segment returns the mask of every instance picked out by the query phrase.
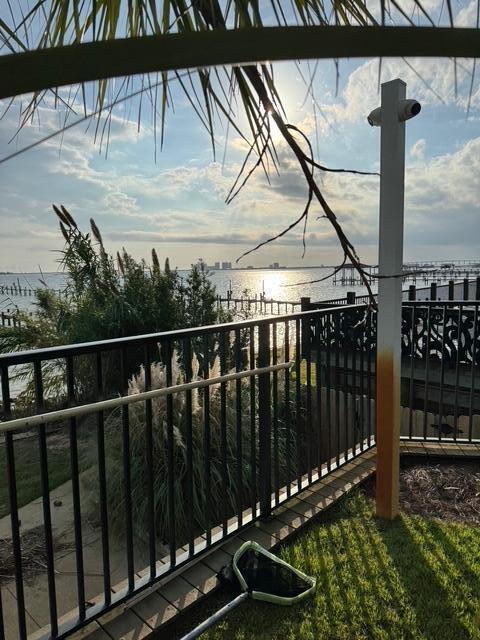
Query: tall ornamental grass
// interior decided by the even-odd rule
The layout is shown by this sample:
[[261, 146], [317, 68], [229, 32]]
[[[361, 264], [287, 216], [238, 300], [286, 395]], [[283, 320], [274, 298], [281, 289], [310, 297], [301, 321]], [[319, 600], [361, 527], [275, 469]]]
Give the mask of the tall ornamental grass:
[[[192, 487], [193, 495], [192, 512], [188, 509], [187, 424], [188, 406], [185, 392], [172, 394], [174, 455], [173, 459], [174, 501], [174, 522], [177, 547], [185, 543], [191, 526], [195, 535], [221, 523], [224, 516], [224, 497], [226, 496], [225, 515], [229, 517], [250, 506], [254, 492], [252, 464], [256, 467], [255, 484], [258, 484], [258, 422], [256, 405], [252, 421], [249, 389], [250, 381], [242, 380], [240, 395], [241, 413], [241, 451], [237, 449], [236, 381], [226, 382], [226, 483], [222, 466], [222, 438], [220, 385], [210, 386], [208, 390], [209, 401], [210, 443], [206, 451], [204, 411], [206, 393], [203, 389], [191, 391], [192, 429]], [[148, 468], [145, 413], [145, 401], [129, 404], [129, 453], [134, 533], [139, 540], [147, 538], [148, 508]], [[153, 444], [153, 470], [154, 517], [157, 540], [162, 543], [168, 543], [170, 527], [168, 496], [168, 446], [167, 399], [163, 396], [151, 400]], [[110, 414], [105, 426], [109, 516], [113, 531], [122, 538], [125, 530], [125, 485], [122, 424], [122, 408]], [[280, 402], [277, 434], [280, 482], [286, 483], [286, 431], [284, 421], [284, 406]], [[164, 363], [156, 362], [151, 367], [151, 389], [166, 387], [166, 369]], [[133, 396], [145, 390], [145, 371], [143, 367], [129, 381], [128, 393]], [[98, 492], [88, 473], [85, 477], [85, 486], [90, 489], [90, 506], [92, 515], [99, 513]], [[184, 380], [178, 356], [175, 352], [172, 359], [173, 383]], [[210, 519], [207, 523], [206, 503], [207, 493], [205, 469], [207, 458], [210, 466]], [[209, 377], [221, 375], [218, 355], [210, 366]], [[193, 379], [198, 379], [199, 364], [195, 355], [192, 362]], [[295, 441], [292, 427], [290, 453], [295, 460]], [[284, 398], [283, 384], [279, 375], [278, 388], [279, 398]], [[241, 468], [242, 484], [238, 483], [239, 464]], [[255, 450], [255, 458], [251, 457], [252, 444]]]

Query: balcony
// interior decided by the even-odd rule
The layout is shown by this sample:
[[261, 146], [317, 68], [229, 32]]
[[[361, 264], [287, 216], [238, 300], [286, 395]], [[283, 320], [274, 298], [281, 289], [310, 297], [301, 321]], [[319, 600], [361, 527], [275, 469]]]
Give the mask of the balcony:
[[[265, 546], [276, 547], [375, 471], [375, 368], [376, 312], [364, 304], [308, 311], [188, 330], [18, 353], [0, 356], [3, 420], [0, 424], [6, 472], [0, 487], [2, 557], [10, 559], [2, 576], [3, 632], [6, 638], [62, 638], [94, 631], [97, 638], [145, 637], [218, 586], [215, 574], [228, 560], [238, 541], [255, 537]], [[402, 452], [406, 455], [478, 456], [480, 442], [478, 302], [404, 302], [402, 334]]]

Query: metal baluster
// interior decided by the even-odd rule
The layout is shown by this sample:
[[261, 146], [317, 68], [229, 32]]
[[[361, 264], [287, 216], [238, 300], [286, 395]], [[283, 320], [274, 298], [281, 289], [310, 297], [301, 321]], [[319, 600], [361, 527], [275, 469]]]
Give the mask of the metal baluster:
[[295, 429], [297, 445], [297, 475], [298, 491], [300, 491], [302, 487], [302, 465], [304, 444], [303, 439], [303, 431], [301, 423], [301, 339], [301, 326], [300, 321], [298, 318], [295, 322], [295, 334], [296, 338], [295, 349], [295, 369], [296, 373], [295, 384], [295, 410], [296, 420]]
[[[278, 426], [278, 406], [279, 402], [278, 393], [278, 372], [274, 371], [272, 375], [272, 388], [273, 410], [273, 455], [274, 465], [273, 469], [275, 501], [275, 506], [278, 506], [279, 502], [280, 472], [279, 467]], [[272, 327], [272, 364], [275, 365], [278, 363], [277, 340], [277, 335], [278, 327], [277, 322], [273, 322]]]
[[[210, 387], [206, 386], [203, 392], [203, 400], [204, 438], [204, 474], [205, 496], [205, 522], [207, 546], [211, 545], [211, 498], [210, 457]], [[209, 379], [209, 352], [208, 335], [204, 335], [203, 340], [203, 379]]]
[[[255, 520], [257, 513], [256, 503], [257, 493], [257, 482], [256, 477], [257, 473], [256, 462], [256, 413], [255, 390], [255, 377], [251, 375], [250, 379], [250, 455], [251, 477], [251, 498], [252, 516]], [[252, 325], [249, 331], [249, 366], [250, 370], [255, 369], [255, 333], [254, 328]]]
[[[374, 403], [374, 414], [373, 418], [374, 422], [374, 429], [375, 441], [377, 437], [376, 427], [377, 405], [377, 390], [375, 384], [373, 392], [375, 402]], [[375, 363], [374, 367], [375, 375], [376, 380], [376, 371], [377, 353], [378, 349], [376, 339], [373, 346], [373, 356], [374, 354], [373, 362]], [[378, 317], [376, 313], [374, 322], [375, 326], [375, 335], [377, 335]]]
[[[145, 443], [146, 465], [147, 499], [147, 519], [149, 546], [150, 579], [153, 580], [156, 575], [156, 534], [155, 511], [154, 485], [153, 462], [153, 448], [154, 448], [153, 435], [152, 400], [145, 400]], [[145, 391], [151, 390], [151, 364], [150, 349], [148, 343], [144, 347], [144, 365]]]
[[468, 439], [470, 441], [472, 440], [473, 424], [473, 403], [475, 391], [475, 365], [476, 353], [475, 351], [478, 334], [478, 316], [479, 308], [477, 303], [473, 308], [474, 318], [473, 339], [472, 343], [472, 347], [471, 380], [470, 395], [469, 408], [469, 416]]
[[457, 439], [458, 423], [458, 393], [459, 379], [460, 361], [461, 339], [461, 329], [463, 310], [463, 305], [460, 305], [458, 315], [457, 347], [456, 361], [455, 382], [454, 409], [454, 431], [453, 438], [456, 442]]
[[[186, 491], [187, 514], [193, 514], [193, 451], [192, 428], [192, 391], [186, 391], [186, 446], [187, 450]], [[185, 338], [183, 344], [185, 382], [189, 383], [192, 379], [192, 355], [191, 342], [190, 338]], [[194, 553], [194, 533], [193, 518], [188, 516], [187, 521], [189, 552], [191, 557]]]
[[[102, 547], [104, 592], [105, 606], [110, 605], [111, 601], [110, 562], [109, 553], [109, 537], [106, 478], [105, 455], [104, 422], [104, 415], [102, 410], [97, 413], [97, 443], [98, 461], [100, 508], [101, 530]], [[96, 353], [96, 377], [97, 399], [103, 399], [103, 388], [102, 355], [100, 351]]]
[[[124, 489], [125, 515], [125, 532], [127, 563], [127, 567], [128, 587], [129, 591], [133, 591], [135, 582], [134, 571], [134, 552], [133, 545], [132, 512], [131, 479], [130, 456], [130, 436], [129, 413], [129, 407], [125, 404], [122, 408], [122, 437], [123, 459]], [[122, 395], [128, 395], [128, 376], [127, 355], [126, 348], [121, 348], [121, 379]]]
[[[348, 402], [348, 368], [349, 352], [348, 354], [349, 341], [347, 338], [350, 327], [353, 335], [354, 328], [349, 326], [349, 321], [348, 312], [346, 312], [345, 319], [343, 358], [343, 391], [344, 395], [343, 402], [344, 413], [345, 441], [344, 452], [345, 460], [348, 460], [349, 443]], [[356, 349], [353, 338], [351, 342], [353, 349]]]
[[[72, 485], [72, 493], [75, 539], [76, 569], [77, 573], [77, 594], [80, 621], [85, 619], [85, 595], [82, 528], [78, 455], [77, 432], [77, 420], [75, 416], [69, 419], [69, 434], [70, 458]], [[66, 377], [68, 406], [74, 406], [75, 402], [75, 394], [73, 356], [68, 355], [66, 359]]]
[[[291, 463], [291, 441], [290, 406], [290, 371], [287, 367], [284, 372], [284, 401], [286, 441], [286, 456], [287, 476], [286, 480], [287, 490], [287, 497], [290, 497], [291, 493], [291, 482], [292, 478]], [[289, 322], [285, 320], [284, 331], [284, 342], [285, 346], [284, 353], [284, 361], [289, 363], [290, 357], [289, 332]]]
[[311, 342], [312, 338], [311, 333], [311, 320], [309, 318], [302, 321], [308, 323], [308, 331], [304, 331], [304, 335], [306, 340], [305, 350], [306, 368], [306, 426], [308, 434], [307, 438], [308, 442], [306, 454], [308, 484], [312, 484], [312, 451], [313, 447], [312, 420], [312, 405], [311, 382]]
[[412, 305], [411, 339], [411, 349], [410, 368], [409, 391], [409, 439], [412, 439], [413, 433], [413, 415], [414, 393], [414, 364], [415, 360], [416, 338], [416, 307]]
[[444, 379], [445, 361], [445, 338], [447, 318], [446, 311], [447, 308], [445, 304], [443, 307], [442, 321], [443, 327], [441, 345], [441, 364], [440, 379], [439, 402], [439, 410], [438, 433], [438, 438], [440, 442], [442, 439], [442, 430], [443, 408]]
[[[258, 375], [258, 406], [259, 442], [259, 483], [260, 505], [260, 514], [262, 519], [268, 519], [271, 513], [271, 401], [270, 372]], [[259, 347], [258, 350], [258, 366], [262, 368], [270, 366], [270, 325], [261, 323], [258, 328]]]
[[[364, 367], [364, 340], [362, 340], [362, 343], [360, 347], [360, 435], [360, 451], [363, 451], [364, 447], [365, 433], [365, 416], [364, 405], [365, 391], [364, 378], [365, 374]], [[363, 324], [363, 337], [364, 339], [365, 333], [365, 324]]]
[[[13, 437], [13, 432], [9, 431], [5, 433], [6, 459], [10, 514], [15, 575], [16, 594], [19, 640], [26, 640], [27, 636], [26, 628], [25, 607], [21, 547], [18, 512], [14, 446]], [[2, 367], [1, 373], [2, 397], [4, 416], [8, 421], [11, 417], [11, 404], [8, 371], [8, 367]]]
[[321, 475], [323, 446], [322, 437], [322, 406], [321, 402], [322, 398], [321, 387], [321, 347], [320, 332], [321, 328], [320, 319], [317, 315], [315, 322], [316, 344], [315, 373], [316, 371], [316, 391], [317, 413], [318, 435], [317, 460], [319, 478]]
[[335, 331], [335, 419], [336, 441], [336, 464], [339, 465], [340, 433], [340, 403], [339, 390], [340, 382], [339, 369], [340, 365], [339, 361], [340, 353], [340, 317], [338, 312], [334, 315]]
[[331, 361], [330, 357], [331, 329], [331, 323], [332, 317], [330, 313], [325, 316], [326, 322], [326, 391], [327, 395], [326, 400], [327, 424], [327, 470], [331, 471], [331, 461], [332, 431], [331, 408]]
[[368, 430], [368, 446], [370, 447], [372, 443], [372, 413], [371, 409], [372, 401], [372, 364], [371, 341], [373, 331], [372, 324], [372, 316], [373, 312], [371, 308], [367, 308], [367, 346], [366, 350], [367, 362], [367, 385], [368, 401], [367, 408]]
[[[237, 379], [235, 383], [236, 395], [235, 399], [236, 407], [236, 452], [237, 498], [237, 509], [238, 527], [242, 527], [243, 519], [243, 469], [242, 465], [243, 461], [242, 446], [242, 383], [241, 379]], [[241, 334], [240, 329], [235, 329], [235, 368], [236, 372], [242, 371], [242, 361]]]
[[[175, 480], [174, 457], [175, 453], [173, 415], [173, 395], [169, 394], [166, 399], [167, 419], [167, 455], [168, 477], [168, 503], [169, 525], [169, 536], [170, 566], [173, 567], [176, 563], [176, 542], [175, 519]], [[167, 387], [171, 387], [173, 383], [172, 376], [172, 345], [169, 339], [165, 343], [166, 375], [166, 383]]]
[[423, 435], [424, 441], [427, 436], [427, 422], [428, 400], [429, 376], [429, 358], [430, 350], [431, 328], [431, 307], [429, 304], [427, 311], [427, 338], [425, 352], [425, 373], [424, 400]]
[[[226, 537], [228, 530], [227, 526], [228, 514], [228, 479], [227, 456], [227, 415], [226, 411], [227, 403], [227, 392], [226, 383], [221, 383], [220, 388], [220, 419], [221, 441], [221, 464], [222, 486], [222, 517], [223, 533]], [[226, 334], [223, 330], [219, 335], [220, 374], [224, 376], [227, 372]]]
[[[50, 497], [46, 432], [46, 425], [43, 424], [38, 427], [38, 440], [39, 448], [43, 514], [48, 591], [51, 636], [56, 637], [58, 630], [56, 592], [54, 569], [54, 557], [50, 502]], [[34, 360], [34, 369], [35, 405], [36, 413], [42, 413], [44, 409], [43, 384], [41, 364], [41, 360]]]

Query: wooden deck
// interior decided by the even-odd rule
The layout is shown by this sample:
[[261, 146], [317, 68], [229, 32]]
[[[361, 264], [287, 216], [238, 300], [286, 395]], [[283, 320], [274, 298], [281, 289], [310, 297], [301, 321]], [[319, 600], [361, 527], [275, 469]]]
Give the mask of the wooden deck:
[[[376, 452], [373, 447], [299, 493], [275, 510], [272, 519], [267, 522], [258, 522], [245, 529], [191, 565], [166, 579], [145, 593], [139, 594], [128, 603], [120, 606], [71, 636], [72, 639], [85, 638], [89, 640], [143, 640], [163, 629], [176, 620], [184, 611], [197, 604], [219, 587], [217, 572], [230, 561], [237, 548], [246, 540], [255, 540], [268, 549], [275, 549], [339, 499], [344, 494], [374, 474]], [[480, 444], [449, 443], [410, 441], [401, 441], [401, 451], [403, 455], [438, 457], [480, 458]], [[30, 637], [34, 640], [44, 638], [46, 630], [42, 629]], [[124, 587], [122, 583], [112, 589], [113, 592]]]

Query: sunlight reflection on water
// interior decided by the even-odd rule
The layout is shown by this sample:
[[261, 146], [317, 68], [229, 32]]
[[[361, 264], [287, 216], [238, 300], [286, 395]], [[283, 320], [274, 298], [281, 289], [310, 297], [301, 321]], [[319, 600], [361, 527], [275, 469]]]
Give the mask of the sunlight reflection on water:
[[[252, 296], [264, 293], [267, 299], [291, 301], [299, 301], [302, 296], [310, 297], [314, 301], [318, 300], [345, 297], [347, 291], [355, 291], [359, 294], [366, 293], [365, 287], [357, 285], [334, 285], [331, 278], [325, 281], [299, 286], [291, 286], [301, 282], [308, 282], [322, 278], [332, 272], [328, 268], [315, 268], [313, 269], [285, 269], [273, 270], [265, 269], [225, 270], [211, 271], [210, 276], [217, 289], [217, 293], [222, 296], [226, 296], [228, 290], [232, 289], [233, 297], [241, 297], [245, 289]], [[41, 285], [39, 281], [42, 277], [39, 273], [26, 273], [24, 274], [0, 274], [0, 285], [10, 286], [14, 284], [19, 286], [33, 289]], [[0, 295], [0, 310], [17, 306], [23, 309], [32, 308], [33, 296]], [[44, 273], [43, 280], [51, 287], [57, 289], [63, 288], [65, 284], [65, 277], [63, 273]], [[179, 270], [179, 274], [182, 278], [189, 272], [185, 270]], [[376, 284], [372, 287], [376, 290]]]
[[[321, 282], [309, 283], [313, 280], [318, 280], [330, 274], [332, 269], [324, 268], [314, 268], [316, 269], [260, 270], [248, 270], [212, 271], [211, 278], [220, 294], [224, 294], [231, 287], [234, 297], [240, 297], [246, 288], [251, 295], [264, 293], [266, 297], [278, 300], [297, 301], [303, 296], [308, 296], [313, 300], [317, 300], [344, 297], [347, 291], [355, 291], [359, 294], [366, 293], [365, 287], [357, 285], [334, 285], [331, 278]], [[304, 281], [308, 283], [300, 286], [292, 286]]]

